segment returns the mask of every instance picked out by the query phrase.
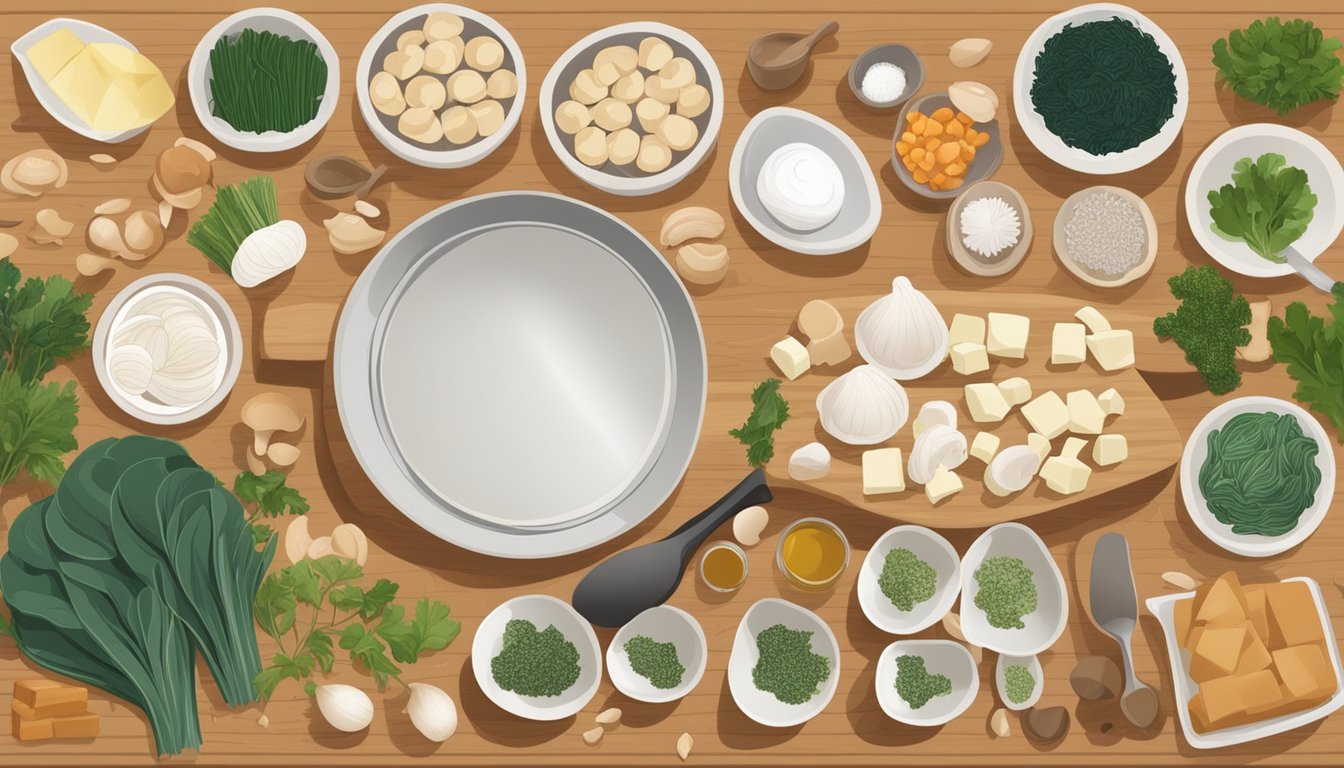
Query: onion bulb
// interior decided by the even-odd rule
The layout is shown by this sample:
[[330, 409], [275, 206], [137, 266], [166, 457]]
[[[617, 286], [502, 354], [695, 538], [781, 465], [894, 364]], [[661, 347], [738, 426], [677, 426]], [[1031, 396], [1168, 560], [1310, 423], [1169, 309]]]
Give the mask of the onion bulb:
[[283, 220], [253, 232], [244, 239], [237, 249], [230, 267], [232, 277], [242, 287], [253, 287], [294, 267], [302, 258], [306, 249], [306, 236], [300, 224], [290, 220]]
[[362, 691], [352, 686], [343, 684], [317, 685], [315, 696], [318, 710], [332, 727], [343, 732], [358, 732], [370, 726], [374, 712], [374, 706], [370, 698]]

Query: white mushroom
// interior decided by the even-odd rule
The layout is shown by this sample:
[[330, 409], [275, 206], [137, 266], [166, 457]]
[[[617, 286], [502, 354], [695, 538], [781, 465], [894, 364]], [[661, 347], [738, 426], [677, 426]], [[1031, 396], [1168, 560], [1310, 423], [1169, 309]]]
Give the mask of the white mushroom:
[[610, 93], [612, 97], [627, 103], [634, 103], [644, 98], [645, 78], [641, 72], [635, 71], [621, 77], [612, 84]]
[[598, 167], [606, 163], [608, 159], [608, 146], [605, 132], [594, 126], [590, 126], [578, 132], [575, 138], [574, 152], [577, 158], [583, 163], [591, 167]]
[[620, 74], [625, 75], [635, 72], [639, 65], [639, 55], [636, 49], [627, 45], [618, 45], [604, 48], [595, 55], [593, 63], [594, 69], [600, 69], [608, 65], [614, 67]]
[[660, 75], [654, 75], [645, 79], [645, 96], [669, 105], [675, 103], [680, 93], [680, 87], [675, 87]]
[[91, 220], [86, 231], [86, 238], [89, 245], [94, 248], [120, 256], [126, 249], [120, 229], [114, 220], [104, 216], [98, 216]]
[[478, 136], [476, 119], [471, 109], [456, 104], [444, 111], [441, 116], [441, 124], [445, 138], [451, 143], [460, 145], [468, 143]]
[[641, 137], [641, 146], [635, 165], [641, 170], [647, 173], [656, 173], [666, 169], [670, 165], [672, 157], [671, 151], [665, 143], [655, 136], [648, 135]]
[[694, 118], [705, 112], [710, 107], [711, 101], [710, 91], [705, 86], [698, 84], [692, 84], [680, 90], [676, 103], [676, 113], [688, 118]]
[[674, 57], [674, 51], [667, 42], [660, 38], [651, 36], [643, 39], [638, 48], [638, 65], [645, 70], [658, 71]]
[[438, 142], [443, 136], [442, 127], [434, 110], [425, 107], [419, 108], [409, 108], [401, 114], [398, 120], [398, 131], [407, 138], [420, 143], [431, 144]]
[[674, 57], [659, 69], [659, 75], [668, 87], [679, 90], [695, 83], [696, 77], [694, 65], [689, 59], [682, 57]]
[[556, 127], [564, 133], [572, 135], [576, 134], [592, 122], [592, 115], [588, 107], [574, 100], [568, 100], [561, 103], [556, 109], [555, 118]]
[[113, 268], [115, 264], [115, 260], [89, 253], [81, 253], [76, 258], [76, 269], [81, 275], [88, 276], [93, 276]]
[[434, 12], [427, 15], [423, 25], [424, 38], [431, 42], [459, 37], [464, 29], [464, 24], [461, 18], [451, 12]]
[[301, 453], [300, 449], [296, 446], [285, 443], [277, 443], [273, 442], [268, 446], [266, 456], [277, 465], [283, 467], [288, 467], [296, 463]]
[[276, 432], [296, 432], [304, 425], [304, 417], [295, 404], [288, 396], [278, 392], [265, 392], [251, 398], [243, 404], [240, 414], [241, 421], [254, 432], [253, 452], [258, 456], [266, 455], [271, 437]]
[[14, 195], [37, 197], [48, 191], [63, 187], [68, 179], [68, 167], [63, 158], [50, 149], [35, 149], [21, 154], [8, 161], [0, 171], [0, 186]]
[[73, 223], [64, 219], [55, 209], [45, 208], [38, 211], [34, 217], [34, 224], [28, 235], [29, 239], [38, 244], [62, 244], [65, 238], [69, 236], [73, 230]]
[[676, 114], [669, 114], [659, 125], [655, 132], [658, 138], [672, 150], [683, 151], [690, 149], [696, 142], [698, 138], [698, 128], [689, 118]]
[[618, 165], [626, 165], [632, 163], [637, 157], [640, 145], [640, 135], [628, 127], [619, 129], [607, 136], [608, 152], [608, 160]]
[[446, 40], [440, 40], [430, 43], [425, 49], [423, 68], [426, 72], [444, 75], [451, 73], [460, 65], [463, 57], [464, 45], [459, 37]]
[[635, 114], [641, 128], [647, 133], [654, 133], [660, 124], [669, 115], [669, 108], [667, 104], [652, 98], [643, 98], [636, 104]]
[[328, 239], [335, 252], [347, 255], [363, 252], [377, 246], [382, 242], [385, 232], [372, 227], [365, 218], [351, 213], [340, 212], [323, 222], [328, 232]]
[[391, 52], [384, 57], [383, 64], [383, 70], [391, 74], [399, 80], [407, 80], [419, 72], [423, 67], [425, 55], [425, 50], [418, 46], [409, 46]]
[[572, 99], [582, 104], [592, 106], [608, 95], [608, 88], [597, 80], [595, 72], [591, 69], [585, 69], [578, 73], [570, 87], [569, 94]]
[[617, 99], [608, 97], [597, 103], [592, 109], [593, 120], [596, 125], [606, 131], [614, 131], [630, 126], [632, 119], [632, 110], [628, 104]]
[[512, 72], [505, 69], [499, 69], [492, 73], [487, 80], [487, 95], [492, 98], [500, 100], [511, 98], [517, 94], [517, 76]]
[[122, 254], [123, 258], [139, 260], [157, 253], [164, 241], [164, 231], [157, 214], [149, 210], [139, 210], [130, 214], [123, 223], [122, 236], [126, 249]]
[[402, 50], [411, 46], [423, 46], [426, 41], [424, 31], [416, 29], [407, 31], [398, 36], [396, 43], [396, 50]]

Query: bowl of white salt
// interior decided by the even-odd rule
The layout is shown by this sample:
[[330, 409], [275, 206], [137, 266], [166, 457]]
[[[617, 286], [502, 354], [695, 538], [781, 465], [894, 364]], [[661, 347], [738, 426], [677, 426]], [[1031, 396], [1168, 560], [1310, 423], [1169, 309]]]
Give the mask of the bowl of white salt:
[[852, 92], [860, 102], [872, 108], [882, 109], [898, 107], [919, 91], [924, 82], [925, 74], [922, 62], [916, 53], [907, 46], [898, 44], [884, 44], [869, 49], [855, 58], [849, 69], [848, 80]]
[[948, 209], [946, 225], [946, 245], [954, 263], [968, 273], [979, 277], [994, 277], [1008, 274], [1023, 261], [1030, 247], [1034, 231], [1029, 209], [1022, 195], [1012, 187], [996, 181], [984, 180], [969, 184]]

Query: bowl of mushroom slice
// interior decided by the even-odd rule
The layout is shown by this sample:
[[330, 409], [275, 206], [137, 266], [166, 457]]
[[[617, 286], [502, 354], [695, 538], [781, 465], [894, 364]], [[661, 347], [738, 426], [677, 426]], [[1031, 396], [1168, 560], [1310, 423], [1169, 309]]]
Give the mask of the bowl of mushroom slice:
[[434, 2], [412, 8], [392, 16], [372, 37], [362, 53], [356, 72], [357, 97], [361, 114], [379, 142], [401, 159], [423, 167], [446, 169], [463, 167], [478, 162], [501, 145], [518, 124], [526, 89], [526, 70], [521, 50], [509, 32], [492, 17], [462, 6]]
[[543, 80], [539, 97], [542, 127], [559, 159], [575, 175], [592, 186], [614, 194], [632, 196], [657, 193], [675, 185], [703, 163], [715, 145], [723, 117], [723, 84], [718, 68], [708, 51], [692, 36], [677, 28], [654, 22], [632, 22], [601, 29], [581, 39], [560, 56]]

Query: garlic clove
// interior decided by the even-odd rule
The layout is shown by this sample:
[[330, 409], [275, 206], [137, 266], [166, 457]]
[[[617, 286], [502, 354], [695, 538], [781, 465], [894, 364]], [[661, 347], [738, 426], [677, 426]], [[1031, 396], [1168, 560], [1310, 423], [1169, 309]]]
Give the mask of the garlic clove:
[[[76, 268], [79, 273], [87, 277], [99, 274], [114, 267], [116, 261], [90, 253], [81, 253], [76, 258]], [[0, 248], [0, 258], [7, 254], [2, 253], [4, 248]], [[0, 242], [4, 236], [0, 234]]]
[[965, 68], [974, 66], [982, 61], [989, 53], [992, 48], [992, 42], [984, 38], [967, 38], [956, 41], [949, 47], [949, 59], [954, 66]]
[[725, 232], [725, 221], [717, 211], [703, 206], [688, 206], [673, 211], [664, 218], [659, 237], [661, 245], [668, 247], [676, 247], [695, 239], [717, 239]]
[[861, 314], [855, 326], [855, 340], [860, 356], [887, 376], [901, 380], [916, 379], [928, 374], [946, 359], [949, 336], [948, 327], [936, 307], [926, 295], [914, 288], [908, 278], [900, 276], [893, 280], [891, 293], [870, 305]]
[[362, 217], [349, 213], [341, 212], [324, 221], [324, 225], [328, 232], [328, 238], [333, 249], [338, 253], [346, 255], [363, 252], [377, 246], [382, 242], [385, 232], [375, 229]]
[[230, 268], [232, 277], [243, 288], [253, 287], [273, 278], [297, 265], [304, 255], [306, 248], [306, 235], [298, 222], [283, 220], [249, 234], [240, 245]]
[[107, 153], [94, 153], [89, 156], [89, 162], [100, 168], [112, 168], [119, 162], [117, 158]]
[[734, 537], [744, 546], [751, 547], [759, 543], [762, 532], [768, 523], [769, 519], [768, 511], [763, 506], [751, 506], [740, 511], [734, 516], [732, 526]]
[[997, 93], [984, 84], [971, 81], [957, 81], [948, 86], [948, 98], [956, 109], [964, 113], [977, 123], [986, 123], [994, 120], [999, 104], [999, 99]]
[[114, 220], [104, 216], [98, 216], [91, 220], [86, 231], [86, 240], [91, 247], [109, 253], [119, 255], [125, 251], [126, 247], [123, 241], [120, 229]]
[[333, 553], [362, 565], [366, 564], [368, 553], [368, 542], [367, 537], [357, 525], [350, 523], [345, 523], [334, 527], [331, 536]]
[[18, 240], [13, 236], [7, 233], [0, 233], [0, 258], [4, 258], [13, 254], [18, 249]]
[[342, 684], [327, 684], [317, 686], [315, 693], [318, 710], [332, 727], [340, 731], [352, 733], [362, 731], [370, 725], [374, 714], [374, 706], [367, 694], [355, 687]]
[[698, 285], [714, 285], [722, 281], [729, 269], [730, 261], [727, 247], [717, 243], [690, 243], [680, 247], [677, 252], [675, 263], [678, 273], [686, 282]]
[[316, 559], [335, 554], [332, 550], [330, 536], [324, 536], [313, 539], [307, 551], [306, 556], [307, 559]]
[[156, 254], [162, 246], [164, 239], [164, 232], [158, 216], [153, 210], [138, 210], [127, 217], [122, 228], [122, 239], [128, 251], [125, 257], [137, 260]]
[[285, 443], [272, 442], [268, 446], [266, 456], [277, 465], [283, 467], [289, 467], [296, 463], [301, 453], [300, 449], [296, 446]]
[[604, 710], [594, 717], [594, 721], [601, 725], [614, 725], [620, 722], [623, 714], [621, 708], [611, 707]]
[[907, 422], [909, 410], [908, 397], [903, 387], [873, 365], [859, 365], [831, 382], [817, 397], [817, 406], [820, 424], [826, 432], [839, 441], [852, 445], [871, 445], [883, 442], [893, 436]]
[[811, 442], [794, 451], [789, 460], [788, 471], [791, 478], [800, 481], [808, 481], [823, 478], [830, 472], [832, 460], [829, 450], [822, 444], [818, 442]]
[[106, 364], [108, 375], [117, 388], [127, 395], [134, 397], [142, 396], [149, 387], [154, 374], [153, 361], [147, 349], [135, 344], [123, 344], [114, 347], [107, 356]]
[[98, 215], [115, 215], [129, 211], [132, 201], [128, 198], [114, 198], [105, 201], [94, 208], [94, 213]]
[[[284, 545], [286, 554], [291, 563], [296, 563], [306, 558], [308, 550], [312, 546], [313, 540], [309, 532], [309, 519], [305, 514], [294, 518], [285, 530]], [[255, 455], [248, 452], [249, 457]]]
[[444, 742], [455, 733], [458, 723], [458, 713], [451, 696], [436, 686], [420, 683], [409, 683], [410, 696], [406, 709], [412, 723], [426, 739], [436, 742]]
[[34, 224], [29, 233], [29, 239], [40, 244], [62, 244], [64, 239], [70, 235], [74, 227], [73, 223], [64, 219], [55, 209], [45, 208], [38, 211], [34, 217]]
[[260, 475], [264, 474], [268, 469], [262, 458], [249, 451], [245, 452], [245, 459], [248, 470], [254, 474]]

